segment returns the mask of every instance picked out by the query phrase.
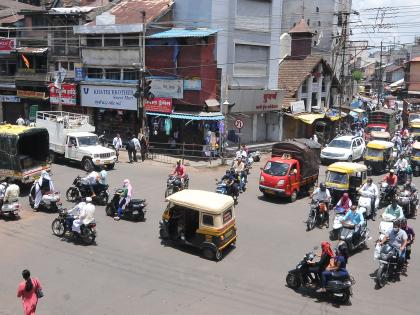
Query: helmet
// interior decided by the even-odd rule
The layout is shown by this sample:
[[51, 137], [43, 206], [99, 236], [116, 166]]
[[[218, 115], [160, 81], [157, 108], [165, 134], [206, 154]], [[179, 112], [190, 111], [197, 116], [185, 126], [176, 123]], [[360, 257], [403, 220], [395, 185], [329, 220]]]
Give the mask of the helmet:
[[104, 170], [103, 169], [100, 173], [100, 177], [103, 179], [105, 179], [107, 176], [107, 172]]
[[181, 159], [178, 159], [177, 162], [177, 164], [181, 164]]
[[394, 169], [390, 169], [389, 173], [393, 174], [394, 172], [395, 174], [395, 170]]
[[92, 198], [90, 197], [86, 197], [85, 202], [87, 203], [91, 203], [92, 202]]
[[321, 183], [319, 187], [320, 187], [320, 190], [324, 192], [325, 190], [326, 192], [326, 187], [325, 183]]

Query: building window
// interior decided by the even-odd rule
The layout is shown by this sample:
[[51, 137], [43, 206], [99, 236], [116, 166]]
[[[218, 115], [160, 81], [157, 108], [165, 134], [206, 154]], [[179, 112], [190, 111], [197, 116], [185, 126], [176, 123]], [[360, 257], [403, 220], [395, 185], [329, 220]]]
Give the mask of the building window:
[[307, 20], [307, 25], [310, 26], [310, 19]]
[[138, 80], [138, 70], [134, 69], [123, 69], [123, 80]]
[[244, 16], [251, 17], [255, 16], [258, 17], [267, 17], [267, 18], [271, 16], [271, 11], [272, 1], [270, 0], [237, 0], [237, 16]]
[[317, 41], [314, 41], [313, 46], [316, 46], [317, 45]]
[[69, 62], [68, 65], [68, 70], [70, 71], [74, 71], [74, 62]]
[[102, 79], [103, 77], [103, 73], [101, 68], [87, 68], [87, 77], [89, 78], [98, 79]]
[[126, 47], [139, 47], [139, 36], [134, 34], [130, 35], [123, 35], [123, 46]]
[[96, 35], [88, 35], [86, 39], [86, 43], [88, 47], [101, 47], [102, 45], [102, 35], [94, 34]]
[[302, 85], [301, 92], [303, 93], [307, 93], [307, 80], [305, 80]]
[[316, 12], [319, 13], [319, 7], [316, 7]]
[[47, 25], [45, 16], [41, 15], [33, 15], [31, 21], [32, 19], [32, 27], [48, 26]]
[[326, 82], [325, 78], [322, 82], [322, 92], [325, 92], [326, 90]]
[[318, 26], [321, 26], [321, 21], [318, 21]]
[[15, 74], [16, 70], [16, 61], [14, 60], [0, 60], [0, 73], [1, 75], [10, 76]]
[[263, 76], [267, 76], [268, 70], [269, 48], [268, 46], [264, 46], [241, 44], [235, 44], [235, 55], [234, 74], [237, 75]]
[[108, 34], [104, 35], [104, 47], [120, 47], [120, 35], [118, 34]]
[[111, 80], [120, 80], [121, 78], [121, 70], [119, 69], [113, 68], [109, 68], [111, 69], [105, 69], [105, 78]]

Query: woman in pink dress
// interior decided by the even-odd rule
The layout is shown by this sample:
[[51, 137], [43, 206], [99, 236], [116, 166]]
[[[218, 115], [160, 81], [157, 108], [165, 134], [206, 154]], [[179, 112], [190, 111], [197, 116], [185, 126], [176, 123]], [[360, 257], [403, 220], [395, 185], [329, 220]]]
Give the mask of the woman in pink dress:
[[36, 293], [38, 289], [42, 289], [39, 280], [35, 278], [31, 279], [29, 270], [22, 270], [22, 275], [25, 281], [22, 281], [19, 285], [17, 293], [17, 297], [21, 297], [24, 311], [24, 315], [35, 315], [36, 308], [38, 300], [37, 294]]

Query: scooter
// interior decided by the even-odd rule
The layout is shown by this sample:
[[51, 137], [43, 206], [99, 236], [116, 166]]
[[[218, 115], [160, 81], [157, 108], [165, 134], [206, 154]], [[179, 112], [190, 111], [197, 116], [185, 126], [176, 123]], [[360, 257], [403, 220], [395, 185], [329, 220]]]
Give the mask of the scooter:
[[397, 197], [397, 201], [400, 206], [402, 207], [404, 214], [405, 217], [415, 217], [417, 212], [418, 202], [418, 197], [416, 192], [413, 197], [411, 193], [409, 190], [403, 190], [405, 191], [401, 191]]
[[[304, 287], [315, 291], [317, 289], [313, 285], [318, 285], [317, 276], [315, 275], [311, 275], [308, 271], [309, 266], [308, 261], [312, 261], [315, 257], [314, 248], [314, 250], [306, 254], [296, 267], [295, 269], [289, 271], [286, 277], [286, 282], [289, 287], [294, 290]], [[348, 302], [352, 293], [351, 287], [354, 282], [350, 275], [343, 277], [334, 277], [334, 273], [332, 277], [327, 283], [326, 288], [326, 293], [332, 298], [337, 300], [341, 303], [344, 304]]]
[[[358, 207], [360, 211], [360, 212], [364, 213], [364, 215], [365, 219], [370, 217], [372, 216], [371, 201], [371, 195], [369, 192], [365, 191], [361, 191], [360, 194], [360, 196], [358, 200]], [[376, 198], [375, 203], [375, 208], [378, 209], [379, 207], [379, 198]]]
[[184, 186], [182, 189], [182, 185], [181, 180], [178, 176], [170, 175], [169, 174], [167, 181], [167, 187], [165, 191], [165, 198], [183, 189], [188, 189], [189, 183], [189, 179], [188, 175], [185, 176], [184, 181]]
[[[44, 194], [43, 193], [38, 209], [43, 209], [52, 212], [57, 212], [61, 206], [62, 205], [60, 201], [60, 193], [58, 192], [48, 192]], [[33, 207], [34, 209], [35, 199], [35, 184], [36, 186], [35, 182], [30, 189], [29, 198], [29, 203], [32, 209]]]
[[[122, 217], [130, 220], [141, 221], [145, 221], [145, 215], [147, 211], [145, 208], [147, 204], [145, 199], [131, 199], [129, 203], [125, 207], [122, 212]], [[113, 197], [108, 204], [105, 209], [106, 215], [114, 217], [117, 213], [120, 200], [123, 190], [118, 188], [115, 192]]]
[[379, 207], [384, 207], [390, 205], [396, 193], [397, 188], [395, 187], [390, 187], [387, 182], [382, 182], [380, 186], [380, 194]]
[[341, 207], [336, 207], [334, 208], [335, 214], [332, 229], [330, 232], [330, 240], [338, 240], [341, 233], [342, 227], [342, 222], [345, 215], [345, 209]]
[[69, 216], [66, 209], [63, 209], [59, 214], [59, 216], [55, 219], [53, 221], [51, 226], [53, 234], [59, 237], [63, 237], [67, 235], [75, 238], [87, 245], [91, 245], [95, 243], [95, 240], [97, 236], [96, 227], [96, 222], [92, 222], [86, 225], [82, 224], [80, 227], [80, 233], [72, 231], [72, 225], [74, 218], [71, 216]]
[[[239, 190], [240, 189], [230, 189], [226, 181], [218, 181], [218, 179], [216, 179], [216, 193], [218, 193], [226, 195], [230, 195], [234, 200], [235, 205], [238, 204]], [[230, 193], [229, 194], [229, 189], [230, 191]]]
[[0, 215], [5, 218], [15, 219], [19, 217], [20, 205], [18, 201], [18, 199], [13, 199], [6, 202], [4, 202], [1, 208], [1, 212]]
[[[340, 234], [340, 240], [344, 241], [345, 242], [350, 253], [351, 253], [358, 249], [362, 247], [362, 246], [367, 247], [367, 242], [369, 238], [370, 232], [368, 228], [367, 229], [367, 224], [365, 220], [364, 223], [359, 227], [356, 227], [356, 226], [352, 224], [344, 223]], [[359, 228], [359, 235], [357, 239], [355, 239], [355, 228]]]
[[261, 155], [260, 151], [256, 151], [249, 153], [248, 157], [251, 158], [252, 158], [253, 162], [259, 162], [261, 159]]

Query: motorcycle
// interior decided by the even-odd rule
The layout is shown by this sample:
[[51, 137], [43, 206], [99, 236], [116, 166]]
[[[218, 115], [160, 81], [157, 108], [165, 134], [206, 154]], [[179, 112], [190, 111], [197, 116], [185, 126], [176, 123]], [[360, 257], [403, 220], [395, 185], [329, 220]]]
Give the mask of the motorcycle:
[[381, 208], [389, 205], [392, 201], [393, 200], [396, 193], [397, 188], [389, 186], [389, 184], [385, 182], [382, 182], [380, 186], [380, 194], [379, 207], [381, 207]]
[[375, 281], [378, 288], [384, 287], [388, 281], [397, 278], [402, 266], [399, 262], [399, 249], [391, 246], [388, 242], [381, 246], [378, 242], [375, 249], [374, 258], [378, 260], [379, 266], [375, 273]]
[[414, 197], [409, 190], [403, 190], [405, 191], [401, 191], [397, 197], [397, 201], [400, 206], [402, 207], [404, 214], [405, 217], [415, 217], [417, 212], [418, 201], [417, 194], [414, 194]]
[[[62, 205], [60, 201], [60, 193], [58, 192], [47, 192], [42, 195], [40, 204], [39, 205], [38, 209], [43, 209], [52, 212], [57, 212], [61, 206]], [[35, 199], [35, 188], [36, 184], [34, 183], [31, 188], [30, 190], [29, 197], [29, 203], [32, 209], [33, 207], [34, 209]]]
[[[360, 212], [364, 214], [365, 219], [371, 217], [372, 213], [371, 204], [371, 195], [369, 192], [365, 191], [361, 191], [360, 194], [360, 196], [358, 200], [358, 207]], [[378, 209], [379, 205], [379, 200], [380, 199], [376, 198], [375, 203], [375, 208]]]
[[367, 242], [369, 238], [370, 231], [367, 227], [367, 224], [365, 220], [364, 222], [359, 228], [359, 235], [357, 239], [355, 237], [355, 229], [357, 228], [355, 225], [351, 224], [344, 223], [342, 229], [340, 233], [340, 240], [344, 241], [345, 242], [350, 253], [354, 252], [357, 249], [362, 247], [363, 246], [367, 247]]
[[92, 203], [96, 205], [102, 205], [104, 206], [108, 204], [109, 195], [107, 191], [109, 186], [107, 185], [101, 185], [95, 188], [95, 196], [93, 197], [89, 186], [82, 183], [82, 179], [79, 175], [73, 180], [73, 185], [68, 189], [66, 193], [66, 197], [69, 202], [79, 202], [87, 197], [92, 197]]
[[307, 221], [307, 231], [308, 231], [312, 230], [315, 226], [316, 225], [320, 225], [325, 224], [329, 225], [329, 221], [328, 210], [326, 203], [318, 201], [315, 201], [311, 202], [309, 214]]
[[182, 189], [182, 186], [181, 179], [177, 176], [173, 175], [169, 175], [168, 179], [167, 180], [167, 187], [165, 193], [165, 198], [175, 193], [184, 189], [188, 189], [189, 183], [189, 179], [188, 175], [185, 176], [184, 181], [184, 186]]
[[1, 207], [1, 211], [0, 216], [7, 218], [13, 219], [17, 219], [19, 217], [20, 205], [18, 201], [18, 199], [13, 199], [7, 202], [4, 202], [2, 206]]
[[54, 235], [60, 237], [64, 237], [66, 234], [79, 240], [85, 244], [88, 245], [94, 244], [97, 236], [96, 227], [96, 222], [92, 222], [86, 225], [81, 224], [80, 229], [80, 233], [72, 231], [72, 225], [74, 218], [67, 213], [66, 208], [60, 212], [58, 217], [53, 220], [51, 227]]
[[240, 189], [229, 189], [229, 187], [226, 181], [218, 181], [216, 178], [216, 193], [218, 193], [231, 196], [234, 200], [235, 205], [238, 204], [239, 190]]
[[[147, 204], [145, 199], [131, 199], [125, 207], [122, 212], [122, 217], [130, 220], [141, 221], [145, 221], [145, 213], [148, 211], [144, 208], [148, 205]], [[115, 192], [113, 197], [107, 205], [105, 209], [106, 215], [114, 217], [117, 213], [120, 200], [123, 190], [118, 188]]]
[[345, 215], [345, 209], [341, 207], [335, 207], [335, 210], [334, 208], [335, 214], [332, 229], [330, 232], [330, 240], [338, 240], [341, 232], [342, 226], [343, 226], [341, 221], [342, 221]]
[[[286, 283], [291, 289], [296, 290], [303, 286], [304, 287], [315, 291], [315, 288], [311, 285], [318, 284], [315, 279], [319, 278], [316, 275], [312, 277], [308, 270], [309, 266], [308, 261], [312, 261], [315, 257], [314, 250], [305, 255], [303, 259], [298, 264], [295, 269], [289, 271], [286, 277]], [[352, 293], [351, 287], [354, 282], [351, 278], [351, 276], [341, 277], [335, 277], [333, 272], [332, 278], [327, 282], [326, 289], [326, 294], [344, 304], [348, 302]]]
[[248, 157], [251, 158], [252, 158], [253, 162], [259, 162], [261, 159], [261, 153], [259, 151], [256, 151], [249, 153]]
[[398, 218], [395, 217], [395, 216], [383, 213], [381, 219], [382, 217], [382, 220], [379, 225], [379, 233], [380, 235], [379, 240], [382, 240], [393, 227], [393, 222], [397, 220]]
[[405, 169], [404, 170], [399, 168], [398, 170], [397, 168], [397, 176], [398, 180], [397, 181], [398, 185], [404, 185], [407, 181], [407, 173]]

